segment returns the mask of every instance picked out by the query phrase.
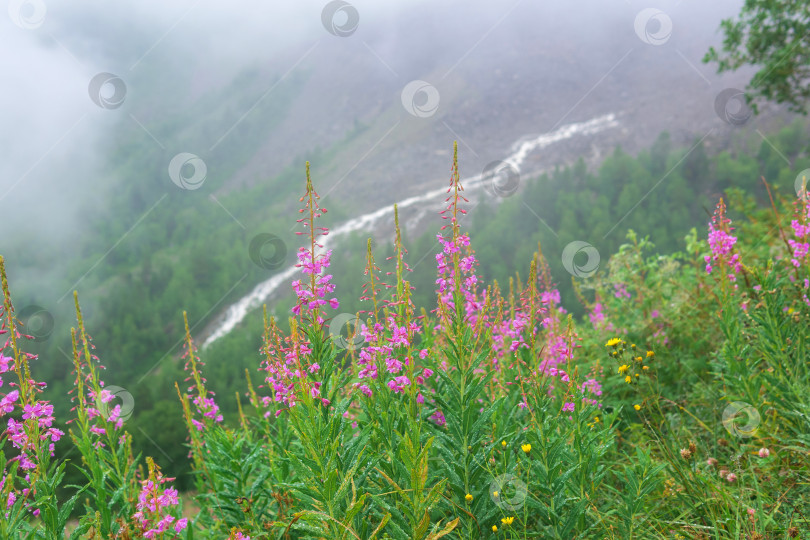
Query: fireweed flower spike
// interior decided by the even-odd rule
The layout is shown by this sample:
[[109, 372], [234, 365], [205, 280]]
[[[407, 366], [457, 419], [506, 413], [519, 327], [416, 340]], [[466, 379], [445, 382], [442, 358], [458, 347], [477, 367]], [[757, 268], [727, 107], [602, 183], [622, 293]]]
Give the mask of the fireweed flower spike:
[[[265, 340], [263, 351], [265, 357], [261, 367], [267, 374], [265, 381], [273, 393], [273, 401], [292, 409], [302, 396], [320, 400], [326, 407], [330, 403], [321, 394], [321, 383], [313, 379], [318, 376], [321, 366], [312, 357], [312, 345], [306, 338], [308, 329], [322, 329], [325, 320], [321, 310], [324, 305], [337, 310], [340, 304], [336, 297], [326, 299], [336, 288], [331, 282], [332, 276], [323, 272], [330, 266], [331, 251], [322, 252], [324, 246], [317, 242], [318, 237], [328, 235], [328, 228], [316, 226], [316, 220], [328, 211], [318, 205], [319, 196], [312, 185], [309, 162], [306, 162], [306, 192], [299, 200], [306, 203], [298, 212], [307, 216], [297, 220], [308, 232], [296, 231], [297, 235], [309, 234], [309, 246], [299, 248], [297, 265], [306, 279], [293, 281], [292, 286], [298, 300], [292, 311], [296, 318], [290, 318], [290, 336], [284, 337], [272, 318]], [[279, 416], [284, 409], [277, 409], [274, 415]]]
[[[105, 388], [99, 372], [106, 367], [101, 365], [98, 357], [92, 352], [95, 348], [89, 335], [86, 331], [77, 293], [74, 291], [74, 303], [79, 331], [73, 331], [74, 351], [73, 357], [75, 374], [74, 387], [69, 393], [77, 392], [70, 400], [79, 402], [72, 410], [76, 410], [79, 430], [84, 437], [86, 429], [91, 434], [99, 437], [94, 443], [94, 447], [117, 446], [123, 444], [126, 437], [122, 429], [123, 425], [120, 404], [110, 409], [109, 404], [115, 397]], [[67, 422], [73, 423], [73, 418]]]
[[[100, 378], [100, 370], [104, 368], [96, 355], [92, 352], [95, 348], [90, 337], [86, 331], [77, 293], [73, 292], [78, 329], [71, 329], [75, 378], [73, 387], [70, 392], [76, 416], [67, 422], [72, 424], [69, 435], [80, 452], [83, 464], [90, 471], [88, 489], [85, 496], [92, 501], [95, 508], [108, 508], [109, 512], [104, 512], [94, 524], [100, 537], [113, 537], [116, 515], [130, 516], [137, 486], [134, 479], [135, 459], [132, 452], [130, 435], [124, 430], [120, 405], [111, 408], [110, 404], [114, 397]], [[127, 495], [113, 499], [112, 494], [118, 492]]]
[[795, 207], [794, 218], [791, 222], [791, 227], [796, 239], [789, 239], [788, 243], [793, 251], [793, 255], [791, 259], [791, 264], [797, 269], [810, 261], [810, 197], [806, 200], [799, 200], [794, 203]]
[[731, 220], [725, 216], [726, 207], [722, 197], [717, 205], [709, 227], [708, 241], [711, 251], [711, 255], [705, 255], [706, 273], [712, 273], [713, 265], [717, 265], [729, 272], [727, 276], [729, 280], [736, 281], [736, 276], [741, 270], [740, 254], [733, 253], [733, 248], [738, 238], [730, 234], [734, 229], [731, 225]]
[[[403, 257], [407, 252], [402, 245], [397, 209], [395, 205], [395, 256], [395, 285], [386, 285], [377, 275], [380, 271], [375, 263], [369, 240], [367, 248], [367, 262], [365, 274], [369, 276], [361, 300], [370, 300], [373, 308], [367, 312], [371, 314], [366, 324], [361, 324], [360, 333], [364, 339], [365, 345], [359, 353], [357, 362], [359, 382], [353, 386], [366, 397], [370, 398], [375, 392], [388, 391], [398, 394], [408, 393], [411, 404], [411, 414], [416, 415], [416, 405], [425, 401], [417, 386], [424, 384], [433, 374], [433, 370], [416, 366], [428, 353], [427, 349], [415, 350], [415, 336], [423, 331], [421, 325], [414, 320], [414, 306], [410, 295], [412, 288], [405, 278], [405, 272], [410, 270]], [[391, 298], [379, 301], [380, 286], [393, 290]], [[384, 305], [382, 318], [380, 314], [380, 303]]]
[[[440, 231], [450, 227], [450, 234], [447, 238], [440, 233], [436, 236], [442, 246], [442, 251], [436, 255], [438, 277], [436, 281], [438, 300], [437, 312], [440, 320], [437, 329], [449, 324], [454, 319], [461, 324], [461, 320], [473, 329], [483, 313], [484, 299], [478, 296], [477, 287], [479, 280], [474, 271], [477, 263], [468, 235], [460, 233], [459, 214], [467, 214], [460, 206], [460, 202], [470, 202], [460, 193], [464, 190], [460, 182], [458, 164], [457, 143], [454, 143], [454, 156], [450, 184], [447, 191], [450, 195], [445, 200], [448, 204], [446, 208], [440, 212], [442, 219], [449, 220], [449, 224], [442, 225]], [[456, 305], [456, 301], [463, 301], [463, 305]]]
[[[795, 202], [794, 218], [791, 222], [791, 226], [795, 239], [788, 239], [788, 244], [792, 251], [791, 263], [795, 269], [795, 275], [790, 276], [791, 281], [795, 282], [798, 278], [798, 285], [803, 290], [802, 299], [806, 305], [810, 306], [810, 274], [807, 273], [810, 269], [810, 198], [806, 194], [803, 198]], [[800, 271], [804, 267], [804, 275], [802, 276]]]
[[[181, 392], [179, 385], [175, 382], [175, 387], [183, 409], [183, 415], [189, 434], [190, 449], [188, 457], [192, 459], [196, 470], [204, 471], [204, 475], [197, 475], [195, 479], [198, 491], [203, 491], [205, 487], [202, 477], [211, 478], [205, 462], [205, 434], [214, 424], [223, 422], [223, 417], [213, 397], [214, 393], [206, 388], [206, 380], [202, 375], [203, 361], [196, 356], [196, 348], [193, 344], [188, 323], [187, 314], [184, 310], [185, 343], [182, 358], [186, 360], [183, 370], [190, 375], [183, 381], [190, 384], [185, 393]], [[190, 404], [194, 405], [195, 410], [193, 412]]]
[[[0, 307], [0, 335], [7, 334], [6, 340], [0, 349], [0, 381], [6, 373], [14, 372], [17, 380], [7, 382], [11, 389], [6, 393], [0, 392], [0, 421], [8, 415], [6, 435], [13, 449], [7, 463], [16, 463], [19, 468], [11, 474], [3, 470], [0, 493], [6, 494], [5, 510], [10, 510], [19, 499], [27, 500], [36, 495], [48, 495], [34, 493], [36, 482], [51, 473], [51, 458], [54, 454], [54, 446], [65, 433], [54, 427], [53, 407], [49, 401], [36, 399], [47, 383], [35, 381], [30, 374], [29, 361], [38, 357], [22, 351], [19, 340], [28, 337], [19, 330], [21, 326], [15, 317], [8, 286], [3, 257], [0, 255], [0, 278], [2, 287], [3, 301]], [[27, 501], [24, 506], [38, 516], [40, 510]], [[17, 419], [10, 416], [16, 412]], [[18, 492], [15, 485], [22, 486]], [[11, 356], [3, 354], [8, 350]]]
[[[309, 161], [306, 165], [307, 186], [306, 193], [298, 201], [306, 201], [305, 206], [298, 211], [308, 216], [296, 221], [309, 230], [309, 247], [300, 247], [297, 255], [299, 262], [296, 266], [302, 269], [302, 273], [309, 276], [308, 283], [303, 283], [299, 280], [294, 281], [292, 285], [298, 299], [297, 305], [293, 307], [293, 312], [302, 322], [306, 319], [323, 326], [324, 320], [320, 311], [320, 307], [328, 304], [332, 309], [338, 309], [339, 303], [336, 298], [325, 299], [327, 295], [335, 290], [335, 285], [331, 283], [332, 275], [322, 275], [324, 270], [330, 266], [331, 250], [321, 254], [324, 245], [317, 243], [317, 237], [328, 235], [328, 227], [316, 227], [315, 220], [327, 212], [326, 208], [320, 207], [318, 201], [319, 197], [311, 182]], [[297, 236], [305, 234], [301, 231], [296, 231]]]
[[193, 381], [193, 385], [188, 387], [187, 393], [191, 401], [195, 406], [200, 419], [192, 418], [191, 423], [198, 431], [202, 431], [207, 425], [223, 422], [223, 417], [213, 397], [214, 393], [206, 388], [206, 380], [202, 375], [202, 367], [205, 363], [196, 356], [196, 348], [193, 344], [188, 324], [187, 314], [184, 310], [183, 315], [186, 334], [185, 339], [183, 358], [187, 360], [183, 369], [190, 374], [185, 380], [185, 382]]

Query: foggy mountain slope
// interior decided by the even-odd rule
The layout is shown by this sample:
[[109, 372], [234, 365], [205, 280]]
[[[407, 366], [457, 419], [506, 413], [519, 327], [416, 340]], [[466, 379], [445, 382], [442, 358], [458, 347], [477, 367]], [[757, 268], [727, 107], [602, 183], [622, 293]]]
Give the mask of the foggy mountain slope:
[[[714, 112], [715, 97], [724, 87], [745, 87], [745, 73], [719, 78], [699, 60], [710, 44], [716, 43], [719, 20], [738, 11], [739, 0], [711, 4], [660, 2], [673, 27], [660, 45], [645, 43], [633, 24], [643, 6], [624, 2], [581, 2], [574, 11], [565, 3], [518, 2], [505, 4], [450, 2], [355, 2], [361, 20], [356, 31], [345, 37], [332, 36], [320, 19], [326, 2], [313, 1], [261, 8], [253, 2], [238, 2], [230, 9], [187, 2], [96, 5], [90, 2], [53, 6], [42, 28], [24, 30], [4, 20], [5, 39], [37, 66], [34, 74], [12, 55], [4, 53], [4, 66], [21, 84], [3, 86], [3, 125], [26, 125], [9, 138], [25, 157], [4, 162], [2, 192], [34, 164], [33, 172], [2, 201], [23, 225], [0, 241], [13, 269], [13, 287], [54, 313], [59, 335], [67, 335], [71, 318], [67, 295], [76, 288], [102, 322], [113, 303], [129, 307], [128, 296], [175, 305], [160, 315], [160, 331], [169, 334], [181, 305], [202, 319], [213, 318], [229, 297], [243, 294], [267, 277], [247, 256], [252, 237], [270, 231], [282, 237], [292, 255], [295, 239], [290, 230], [303, 183], [303, 161], [310, 159], [315, 183], [335, 224], [443, 186], [449, 176], [452, 142], [459, 140], [462, 177], [478, 175], [488, 163], [508, 156], [514, 142], [614, 112], [622, 127], [585, 138], [574, 138], [527, 156], [524, 170], [532, 172], [583, 158], [593, 165], [619, 145], [631, 153], [648, 146], [663, 129], [673, 134], [673, 144], [690, 144], [696, 137], [719, 143], [734, 130]], [[107, 109], [89, 92], [88, 82], [105, 71], [120, 78], [127, 88], [122, 104]], [[205, 166], [205, 179], [191, 189], [169, 176], [170, 162], [181, 153], [195, 154]], [[403, 104], [403, 90], [416, 79], [431, 85], [439, 101], [420, 112], [425, 94], [415, 93]], [[147, 306], [130, 316], [141, 325], [152, 316]], [[25, 111], [23, 123], [12, 104]], [[164, 299], [166, 289], [178, 296]]]
[[[715, 138], [731, 131], [714, 113], [714, 96], [726, 86], [745, 86], [745, 74], [719, 78], [699, 61], [709, 44], [714, 43], [718, 14], [710, 17], [697, 6], [683, 6], [681, 26], [673, 15], [674, 33], [664, 46], [644, 44], [633, 31], [633, 9], [617, 10], [601, 21], [572, 19], [548, 21], [536, 7], [519, 5], [470, 52], [471, 37], [457, 36], [445, 26], [420, 26], [422, 48], [414, 47], [404, 31], [418, 22], [406, 17], [383, 35], [371, 35], [366, 42], [362, 25], [352, 37], [333, 39], [335, 46], [317, 46], [306, 61], [318, 66], [281, 128], [262, 144], [261, 150], [229, 181], [239, 184], [271, 176], [284, 162], [288, 148], [303, 140], [338, 139], [358, 122], [368, 127], [359, 138], [329, 164], [313, 163], [318, 184], [328, 186], [349, 173], [332, 195], [342, 202], [358, 202], [364, 211], [387, 199], [376, 197], [372, 186], [391, 186], [387, 201], [416, 193], [436, 180], [436, 172], [447, 168], [446, 153], [454, 139], [459, 139], [465, 171], [478, 173], [486, 164], [507, 154], [509, 145], [523, 135], [548, 131], [560, 124], [583, 120], [612, 111], [623, 115], [628, 132], [608, 135], [600, 145], [607, 152], [617, 144], [634, 153], [664, 130], [671, 131], [677, 144], [684, 144], [713, 130]], [[406, 113], [399, 100], [402, 87], [414, 77], [434, 85], [441, 97], [437, 112], [428, 118], [418, 118]], [[407, 62], [394, 52], [390, 41], [401, 39], [400, 49], [420, 56], [421, 62]], [[485, 33], [494, 19], [478, 20], [471, 14], [474, 37]], [[429, 71], [412, 71], [412, 65], [435, 66]], [[368, 203], [355, 200], [359, 189]], [[731, 14], [737, 5], [728, 2], [725, 6]], [[311, 101], [325, 87], [331, 91]], [[459, 10], [447, 10], [459, 19]], [[430, 50], [423, 43], [436, 43]]]
[[[361, 210], [417, 192], [447, 169], [446, 151], [459, 138], [466, 171], [480, 171], [487, 162], [503, 157], [515, 139], [552, 130], [555, 126], [611, 112], [632, 114], [631, 135], [603, 140], [605, 150], [619, 143], [632, 152], [664, 128], [676, 134], [704, 134], [706, 124], [722, 126], [713, 112], [714, 95], [726, 85], [743, 86], [744, 76], [720, 79], [698, 61], [710, 43], [715, 43], [718, 20], [735, 12], [740, 2], [731, 1], [709, 6], [660, 2], [674, 23], [670, 39], [660, 46], [644, 43], [632, 29], [639, 7], [634, 4], [583, 2], [574, 13], [561, 4], [514, 3], [506, 5], [410, 2], [380, 4], [357, 2], [360, 24], [352, 36], [338, 37], [328, 34], [321, 21], [322, 1], [260, 9], [249, 3], [234, 5], [232, 12], [182, 2], [168, 6], [99, 6], [78, 1], [73, 9], [54, 5], [43, 27], [23, 36], [48, 52], [52, 63], [75, 74], [77, 82], [64, 85], [65, 76], [51, 73], [61, 82], [47, 85], [51, 94], [66, 86], [86, 117], [88, 136], [68, 136], [57, 149], [72, 157], [68, 173], [72, 196], [120, 200], [125, 194], [114, 185], [134, 183], [122, 169], [116, 150], [135, 143], [150, 149], [141, 158], [149, 178], [137, 180], [154, 191], [174, 189], [166, 174], [167, 162], [180, 151], [200, 155], [210, 170], [205, 190], [224, 191], [271, 180], [315, 148], [334, 148], [330, 163], [312, 163], [323, 193], [342, 178], [334, 197]], [[102, 70], [123, 78], [128, 92], [122, 107], [103, 111], [88, 99], [86, 82]], [[417, 79], [433, 84], [441, 99], [436, 113], [423, 119], [409, 115], [400, 101], [404, 86]], [[45, 189], [15, 192], [24, 201], [36, 191], [42, 205], [55, 207], [70, 221], [86, 219], [50, 200]], [[54, 117], [42, 104], [61, 101], [45, 96], [25, 107], [45, 119]], [[42, 139], [56, 142], [71, 126], [72, 116]], [[44, 166], [35, 171], [47, 187], [57, 182]], [[39, 156], [35, 155], [5, 176], [20, 176]], [[386, 199], [368, 190], [372, 185], [392, 190]], [[74, 222], [68, 230], [93, 235]], [[26, 101], [9, 93], [8, 102]], [[101, 211], [114, 206], [100, 201]], [[11, 32], [23, 32], [6, 21]]]

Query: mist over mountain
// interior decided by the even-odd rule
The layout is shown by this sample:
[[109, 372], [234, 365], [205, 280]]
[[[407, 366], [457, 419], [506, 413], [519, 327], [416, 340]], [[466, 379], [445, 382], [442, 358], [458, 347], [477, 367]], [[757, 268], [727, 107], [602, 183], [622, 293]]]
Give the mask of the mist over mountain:
[[[721, 148], [736, 129], [717, 115], [714, 102], [722, 89], [745, 87], [747, 72], [720, 77], [700, 61], [709, 46], [718, 42], [718, 21], [737, 12], [741, 2], [518, 2], [403, 1], [356, 3], [336, 11], [320, 0], [269, 5], [247, 0], [225, 5], [195, 2], [107, 4], [85, 1], [62, 4], [32, 2], [2, 21], [0, 62], [7, 81], [0, 89], [2, 140], [6, 158], [0, 166], [0, 199], [13, 224], [0, 245], [14, 270], [11, 280], [28, 302], [64, 312], [68, 293], [76, 288], [92, 308], [126, 274], [150, 271], [148, 259], [162, 250], [184, 249], [204, 260], [206, 247], [186, 240], [182, 223], [203, 220], [242, 247], [244, 265], [251, 237], [270, 229], [292, 246], [296, 239], [285, 225], [269, 225], [268, 218], [292, 221], [305, 160], [310, 159], [316, 186], [336, 219], [347, 219], [445, 185], [453, 141], [458, 141], [463, 176], [480, 174], [488, 164], [505, 158], [519, 141], [607, 114], [616, 114], [617, 127], [593, 135], [575, 136], [525, 156], [521, 178], [581, 159], [593, 167], [618, 146], [633, 155], [665, 130], [675, 145], [691, 145], [696, 139]], [[246, 194], [252, 205], [228, 201], [252, 189], [262, 191], [261, 200]], [[191, 189], [171, 180], [198, 174], [202, 181]], [[431, 211], [408, 215], [408, 227], [419, 226]], [[637, 26], [643, 9], [664, 13]], [[763, 125], [780, 108], [768, 107], [756, 121]], [[258, 278], [249, 273], [233, 295], [251, 286]], [[229, 282], [216, 292], [219, 298], [235, 285]]]
[[[87, 211], [102, 215], [118, 184], [137, 181], [111, 163], [109, 147], [126, 140], [155, 144], [155, 156], [164, 170], [171, 156], [184, 149], [202, 157], [218, 183], [214, 190], [238, 189], [242, 185], [270, 181], [307, 151], [344, 144], [328, 162], [313, 163], [324, 193], [340, 181], [331, 196], [365, 210], [434, 184], [447, 167], [447, 153], [453, 140], [461, 141], [465, 170], [476, 171], [504, 154], [516, 139], [611, 111], [623, 115], [623, 131], [596, 145], [603, 151], [619, 144], [633, 152], [663, 129], [684, 140], [719, 126], [712, 100], [723, 87], [744, 83], [744, 74], [720, 79], [699, 61], [709, 44], [716, 43], [719, 18], [735, 13], [741, 2], [658, 2], [672, 20], [671, 38], [661, 47], [641, 42], [632, 24], [641, 4], [623, 2], [519, 3], [411, 2], [355, 3], [361, 21], [350, 37], [329, 35], [321, 23], [322, 2], [285, 3], [271, 7], [255, 2], [235, 2], [226, 7], [189, 2], [100, 5], [94, 2], [48, 5], [43, 24], [27, 31], [4, 19], [2, 63], [8, 82], [2, 86], [4, 148], [8, 149], [0, 189], [9, 208], [26, 209], [28, 228], [36, 240], [61, 244], [83, 231]], [[441, 100], [435, 114], [425, 119], [407, 114], [401, 103], [401, 91], [411, 80], [424, 80], [435, 87]], [[113, 111], [100, 108], [88, 96], [88, 83], [100, 71], [119, 76], [127, 88], [123, 103]], [[287, 85], [295, 88], [275, 119], [261, 116]], [[164, 176], [149, 179], [156, 191], [173, 187]], [[239, 135], [249, 138], [250, 149], [235, 155], [233, 146], [245, 146]], [[538, 156], [546, 164], [558, 157]]]

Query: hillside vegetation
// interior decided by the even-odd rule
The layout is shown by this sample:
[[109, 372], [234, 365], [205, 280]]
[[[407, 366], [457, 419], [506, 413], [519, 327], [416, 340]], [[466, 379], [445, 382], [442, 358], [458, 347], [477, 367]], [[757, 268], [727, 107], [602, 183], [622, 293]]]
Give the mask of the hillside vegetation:
[[[332, 216], [320, 204], [308, 167], [298, 230], [298, 265], [289, 313], [262, 317], [259, 341], [226, 338], [204, 353], [196, 350], [185, 312], [173, 324], [185, 323], [183, 365], [162, 362], [147, 388], [114, 405], [117, 389], [103, 385], [108, 373], [124, 381], [131, 350], [115, 359], [95, 348], [75, 294], [76, 322], [68, 351], [71, 409], [58, 410], [45, 359], [26, 352], [31, 342], [15, 311], [3, 266], [2, 414], [8, 426], [3, 436], [0, 537], [24, 538], [616, 538], [796, 538], [807, 534], [810, 394], [810, 201], [799, 171], [807, 166], [807, 147], [798, 124], [775, 136], [783, 155], [773, 155], [764, 144], [755, 158], [731, 151], [709, 157], [699, 148], [673, 152], [664, 137], [636, 159], [617, 151], [593, 177], [580, 165], [528, 183], [521, 197], [483, 208], [482, 217], [462, 217], [476, 202], [465, 199], [455, 156], [441, 229], [409, 250], [398, 225], [388, 250], [368, 244], [360, 263], [317, 249]], [[112, 310], [97, 334], [122, 347], [144, 347], [166, 335], [159, 327], [136, 329], [127, 314]], [[156, 289], [154, 295], [109, 299], [145, 311], [171, 299], [168, 278], [155, 264], [137, 277]], [[677, 232], [691, 221], [696, 196], [709, 204], [708, 227]], [[193, 263], [180, 258], [163, 272], [190, 272], [184, 284], [195, 281]], [[154, 444], [144, 462], [130, 434], [138, 431]], [[331, 326], [337, 315], [359, 312], [337, 331]], [[437, 240], [437, 249], [418, 261], [411, 255]], [[545, 218], [545, 229], [520, 208], [522, 204]], [[780, 192], [762, 178], [797, 191]], [[581, 254], [564, 249], [578, 240]], [[156, 309], [153, 324], [166, 324]], [[186, 453], [192, 474], [184, 475]], [[354, 282], [344, 275], [354, 265]]]

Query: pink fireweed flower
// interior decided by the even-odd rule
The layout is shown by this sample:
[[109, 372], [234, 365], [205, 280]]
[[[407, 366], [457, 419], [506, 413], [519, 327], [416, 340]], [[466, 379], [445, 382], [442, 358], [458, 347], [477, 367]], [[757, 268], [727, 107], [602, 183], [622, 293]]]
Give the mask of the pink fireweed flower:
[[575, 408], [575, 404], [570, 402], [567, 402], [563, 405], [562, 410], [564, 412], [573, 412]]
[[553, 376], [559, 373], [564, 374], [562, 370], [554, 370], [557, 366], [566, 364], [575, 357], [566, 336], [561, 335], [557, 335], [552, 331], [550, 331], [547, 340], [547, 346], [544, 352], [544, 359], [539, 365], [540, 372]]
[[630, 299], [631, 295], [627, 290], [625, 284], [621, 283], [614, 283], [614, 290], [615, 288], [614, 296], [619, 299], [623, 298]]
[[730, 271], [728, 275], [730, 280], [735, 281], [736, 275], [741, 269], [741, 265], [739, 254], [733, 253], [733, 248], [736, 243], [737, 238], [729, 233], [735, 229], [731, 226], [731, 220], [725, 216], [726, 207], [722, 198], [721, 198], [715, 210], [712, 221], [709, 225], [708, 243], [711, 250], [711, 254], [704, 257], [706, 264], [706, 272], [711, 274], [713, 267], [712, 262], [722, 267], [727, 267]]
[[396, 393], [402, 392], [406, 386], [410, 385], [410, 380], [405, 376], [399, 376], [387, 382], [387, 384], [390, 389]]
[[469, 202], [461, 193], [465, 190], [460, 183], [457, 154], [457, 145], [454, 145], [454, 156], [449, 186], [447, 190], [448, 196], [445, 200], [447, 207], [440, 212], [442, 219], [449, 220], [449, 224], [442, 226], [440, 230], [451, 228], [448, 238], [438, 233], [437, 238], [442, 246], [442, 251], [436, 255], [437, 270], [438, 276], [436, 280], [438, 303], [436, 311], [439, 315], [437, 330], [450, 323], [452, 314], [456, 313], [455, 301], [463, 301], [463, 322], [473, 329], [481, 317], [487, 318], [483, 310], [486, 300], [486, 293], [477, 293], [478, 276], [474, 273], [477, 262], [473, 251], [470, 247], [470, 238], [460, 232], [459, 214], [467, 214], [460, 206], [460, 202]]
[[601, 383], [596, 379], [592, 378], [585, 381], [581, 386], [581, 391], [583, 395], [582, 400], [583, 402], [601, 407], [601, 404], [593, 397], [589, 397], [589, 395], [598, 397], [602, 395], [602, 388]]
[[338, 309], [340, 303], [336, 298], [326, 299], [326, 296], [335, 291], [335, 285], [331, 283], [332, 275], [320, 275], [322, 271], [331, 265], [331, 250], [316, 256], [301, 246], [298, 253], [299, 262], [296, 266], [301, 267], [304, 274], [312, 274], [309, 287], [301, 280], [292, 281], [292, 286], [299, 302], [291, 309], [295, 315], [310, 314], [316, 314], [316, 319], [319, 324], [323, 323], [322, 317], [319, 321], [319, 307], [328, 305], [333, 309]]
[[40, 427], [50, 427], [54, 419], [52, 415], [53, 411], [53, 406], [46, 402], [37, 401], [32, 405], [25, 405], [23, 409], [24, 411], [22, 418], [27, 420], [28, 419], [37, 418]]
[[297, 235], [309, 235], [309, 246], [299, 248], [297, 255], [299, 261], [296, 265], [308, 279], [294, 281], [292, 285], [298, 300], [292, 310], [294, 314], [300, 317], [302, 321], [306, 318], [316, 324], [321, 325], [325, 322], [320, 311], [321, 306], [329, 305], [332, 309], [338, 309], [339, 301], [335, 298], [325, 298], [334, 291], [335, 286], [331, 281], [332, 275], [323, 275], [323, 271], [330, 266], [331, 250], [323, 253], [324, 246], [317, 241], [318, 237], [328, 235], [328, 228], [316, 226], [315, 221], [328, 211], [318, 204], [319, 196], [313, 187], [310, 176], [309, 161], [306, 166], [306, 175], [307, 179], [306, 192], [298, 201], [306, 201], [305, 206], [298, 211], [307, 216], [297, 220], [308, 231], [296, 231]]
[[17, 400], [19, 396], [19, 391], [15, 389], [10, 392], [4, 396], [0, 401], [0, 416], [5, 414], [10, 413], [14, 410], [14, 404]]
[[603, 310], [603, 306], [600, 302], [596, 302], [588, 315], [592, 326], [596, 329], [605, 323], [606, 318]]
[[[392, 315], [382, 322], [377, 322], [370, 327], [365, 324], [361, 325], [360, 332], [367, 344], [358, 354], [358, 376], [361, 380], [366, 378], [376, 380], [384, 373], [392, 375], [391, 379], [385, 382], [386, 386], [395, 393], [403, 392], [405, 387], [411, 384], [409, 378], [401, 374], [408, 364], [409, 359], [404, 356], [410, 343], [412, 335], [421, 331], [421, 327], [417, 323], [406, 326], [399, 325], [396, 316]], [[354, 384], [366, 395], [371, 397], [372, 391], [368, 385]], [[416, 383], [421, 384], [418, 378]]]
[[796, 239], [789, 239], [788, 242], [793, 252], [791, 262], [795, 268], [800, 268], [803, 263], [806, 264], [810, 263], [810, 257], [807, 256], [810, 252], [810, 199], [795, 202], [796, 209], [791, 224]]
[[216, 422], [223, 422], [223, 416], [219, 412], [219, 408], [212, 397], [204, 397], [199, 395], [194, 398], [193, 402], [199, 412], [204, 416], [212, 419]]
[[[321, 367], [314, 362], [308, 363], [311, 359], [311, 350], [308, 343], [300, 337], [298, 328], [294, 324], [292, 336], [282, 336], [281, 332], [277, 326], [274, 319], [271, 319], [263, 350], [264, 359], [260, 368], [266, 372], [265, 381], [267, 386], [273, 393], [273, 401], [289, 408], [294, 407], [299, 400], [297, 392], [306, 390], [312, 398], [318, 396], [320, 383], [309, 380], [308, 373], [315, 376]], [[280, 415], [280, 408], [275, 415]]]
[[91, 427], [90, 431], [95, 434], [100, 435], [106, 434], [107, 425], [111, 425], [113, 430], [117, 430], [123, 428], [123, 421], [120, 417], [121, 413], [121, 405], [117, 404], [111, 409], [108, 404], [116, 398], [109, 390], [104, 388], [104, 381], [97, 379], [101, 391], [97, 393], [90, 387], [88, 390], [88, 397], [91, 403], [95, 404], [97, 408], [91, 407], [85, 408], [89, 419], [94, 419], [98, 418]]
[[[471, 326], [475, 326], [476, 322], [481, 314], [485, 301], [485, 293], [478, 294], [477, 289], [478, 277], [474, 274], [475, 256], [469, 248], [470, 243], [468, 235], [460, 234], [454, 238], [447, 239], [438, 233], [437, 238], [442, 246], [442, 251], [436, 255], [438, 275], [436, 281], [439, 306], [439, 312], [443, 314], [443, 318], [447, 318], [448, 314], [456, 311], [455, 298], [457, 293], [464, 302], [465, 321]], [[456, 254], [466, 248], [468, 256], [461, 258]], [[455, 268], [453, 262], [455, 258], [459, 259], [458, 268]]]
[[[92, 353], [88, 356], [80, 354], [74, 359], [74, 389], [81, 394], [72, 397], [71, 401], [78, 399], [79, 405], [72, 408], [78, 412], [77, 418], [67, 421], [69, 423], [77, 419], [82, 423], [87, 422], [89, 433], [100, 436], [107, 434], [108, 426], [112, 431], [119, 430], [123, 425], [120, 404], [115, 407], [109, 405], [116, 397], [111, 391], [105, 388], [105, 382], [99, 378], [99, 370], [105, 368], [100, 363], [98, 357]], [[89, 335], [85, 334], [82, 322], [77, 338], [76, 346], [78, 350], [82, 350], [85, 346], [91, 351], [95, 348]], [[103, 446], [99, 440], [93, 444], [97, 447]]]
[[[0, 351], [0, 374], [2, 374], [11, 371], [13, 368], [14, 357], [8, 357], [4, 355]], [[0, 386], [2, 383], [0, 381]]]
[[175, 479], [171, 478], [164, 478], [162, 474], [151, 458], [147, 458], [149, 470], [149, 477], [141, 482], [141, 488], [136, 506], [137, 512], [132, 516], [145, 538], [154, 538], [168, 531], [174, 522], [173, 530], [178, 533], [187, 527], [187, 518], [177, 520], [170, 512], [175, 511], [174, 507], [180, 504], [177, 490], [171, 487], [164, 488], [162, 484]]
[[446, 421], [445, 417], [441, 411], [437, 410], [432, 414], [430, 418], [439, 426], [441, 427], [445, 425]]

